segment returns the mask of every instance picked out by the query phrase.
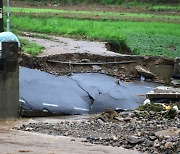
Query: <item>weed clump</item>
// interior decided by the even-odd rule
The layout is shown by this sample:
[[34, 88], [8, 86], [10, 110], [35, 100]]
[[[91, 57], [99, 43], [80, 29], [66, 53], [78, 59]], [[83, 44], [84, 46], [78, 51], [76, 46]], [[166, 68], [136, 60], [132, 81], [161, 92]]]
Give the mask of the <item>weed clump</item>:
[[137, 108], [137, 110], [144, 111], [149, 111], [160, 112], [164, 110], [164, 107], [160, 104], [145, 104], [147, 105], [142, 105]]
[[161, 104], [144, 104], [146, 105], [142, 105], [137, 108], [137, 110], [142, 111], [150, 112], [154, 114], [155, 116], [158, 113], [160, 113], [162, 117], [170, 119], [174, 119], [180, 112], [178, 108], [178, 105], [168, 104], [169, 105]]

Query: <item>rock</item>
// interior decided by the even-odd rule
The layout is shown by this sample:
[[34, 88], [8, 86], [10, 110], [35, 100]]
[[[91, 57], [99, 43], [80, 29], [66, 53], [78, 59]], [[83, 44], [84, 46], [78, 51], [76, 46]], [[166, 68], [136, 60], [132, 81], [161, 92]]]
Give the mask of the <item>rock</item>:
[[147, 140], [146, 143], [147, 147], [149, 147], [153, 146], [153, 142], [149, 140]]
[[141, 132], [137, 132], [137, 136], [139, 137], [143, 134]]
[[155, 136], [149, 136], [150, 140], [154, 141], [155, 140], [158, 138]]
[[113, 146], [118, 146], [118, 148], [121, 144], [119, 142], [115, 142], [114, 141]]
[[178, 136], [180, 132], [180, 128], [175, 128], [171, 127], [171, 128], [164, 130], [159, 131], [154, 134], [158, 137], [163, 136]]
[[149, 104], [150, 106], [151, 103], [149, 99], [146, 99], [143, 103], [143, 105]]
[[174, 63], [174, 76], [179, 77], [180, 77], [180, 57], [176, 57]]
[[102, 69], [100, 66], [96, 65], [92, 65], [92, 67], [93, 71], [98, 72], [96, 71], [101, 71]]
[[120, 122], [123, 122], [124, 120], [124, 118], [119, 117], [115, 117], [115, 121], [116, 120]]
[[155, 132], [153, 131], [151, 131], [147, 134], [150, 136], [155, 136]]
[[173, 109], [177, 112], [175, 113], [180, 113], [180, 111], [177, 105], [175, 105], [175, 107], [174, 105], [172, 109]]
[[139, 74], [144, 75], [142, 76], [150, 78], [154, 78], [157, 76], [155, 74], [151, 72], [146, 68], [142, 66], [138, 65], [136, 66], [135, 67], [135, 68]]
[[90, 59], [82, 59], [81, 62], [87, 62], [87, 63], [91, 62]]
[[129, 122], [133, 119], [129, 117], [125, 117], [127, 118], [124, 118], [125, 123], [126, 122]]
[[133, 136], [129, 136], [127, 140], [128, 140], [128, 142], [132, 144], [136, 144], [140, 143], [145, 139], [143, 139], [139, 137]]
[[75, 139], [71, 139], [70, 141], [75, 141]]
[[107, 73], [103, 70], [101, 70], [101, 73], [103, 74]]
[[165, 149], [169, 149], [173, 147], [173, 143], [171, 142], [166, 142], [164, 146]]
[[178, 79], [172, 78], [171, 80], [171, 84], [175, 87], [180, 87], [180, 80]]
[[112, 139], [114, 141], [118, 141], [118, 138], [115, 136], [113, 136]]
[[97, 119], [97, 123], [101, 125], [105, 124], [103, 123], [105, 122], [101, 119]]
[[26, 126], [25, 131], [32, 131], [33, 129], [34, 128], [27, 127]]
[[62, 135], [67, 136], [70, 134], [67, 132], [66, 132]]
[[160, 145], [159, 142], [155, 142], [153, 146], [156, 148], [161, 146]]

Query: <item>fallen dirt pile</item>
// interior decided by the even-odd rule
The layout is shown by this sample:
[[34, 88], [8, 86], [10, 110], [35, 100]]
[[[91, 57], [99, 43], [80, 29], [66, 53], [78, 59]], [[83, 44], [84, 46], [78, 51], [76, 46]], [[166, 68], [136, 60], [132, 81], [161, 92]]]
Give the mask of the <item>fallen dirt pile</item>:
[[[140, 111], [136, 110], [131, 112], [127, 112], [129, 111], [119, 113], [109, 110], [99, 115], [86, 120], [80, 121], [62, 121], [58, 123], [42, 123], [44, 122], [36, 123], [30, 123], [14, 129], [26, 131], [42, 133], [51, 135], [68, 136], [72, 136], [76, 138], [84, 138], [81, 142], [88, 142], [94, 144], [100, 144], [108, 146], [119, 147], [123, 147], [128, 149], [132, 149], [144, 152], [157, 153], [176, 153], [180, 152], [180, 135], [179, 137], [180, 129], [180, 115], [175, 115], [177, 116], [173, 119], [164, 116], [165, 111], [161, 111], [157, 112], [153, 111]], [[76, 139], [71, 140], [75, 141]]]
[[[37, 69], [54, 74], [59, 75], [68, 75], [72, 73], [100, 73], [109, 75], [114, 76], [124, 81], [130, 81], [139, 80], [141, 75], [136, 69], [136, 65], [142, 66], [146, 68], [156, 75], [156, 78], [150, 80], [152, 81], [169, 82], [174, 73], [174, 59], [163, 58], [159, 57], [150, 57], [134, 56], [128, 55], [112, 56], [108, 56], [96, 55], [84, 53], [78, 54], [80, 53], [66, 53], [64, 54], [59, 54], [42, 57], [31, 57], [27, 55], [22, 55], [19, 59], [20, 66], [22, 66]], [[147, 75], [147, 81], [149, 78]]]

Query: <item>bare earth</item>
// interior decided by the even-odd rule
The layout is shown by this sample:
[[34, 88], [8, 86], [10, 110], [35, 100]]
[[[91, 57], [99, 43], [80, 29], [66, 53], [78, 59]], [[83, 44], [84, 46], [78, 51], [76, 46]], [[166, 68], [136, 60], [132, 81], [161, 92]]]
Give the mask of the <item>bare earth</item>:
[[52, 55], [68, 53], [76, 53], [81, 54], [83, 53], [100, 55], [107, 56], [111, 56], [122, 55], [111, 51], [108, 51], [105, 46], [106, 42], [95, 42], [84, 40], [76, 40], [74, 39], [57, 36], [50, 36], [51, 38], [51, 40], [44, 39], [38, 38], [28, 37], [23, 36], [22, 38], [24, 38], [30, 41], [31, 42], [33, 42], [42, 46], [45, 48], [44, 51], [37, 57], [42, 57]]

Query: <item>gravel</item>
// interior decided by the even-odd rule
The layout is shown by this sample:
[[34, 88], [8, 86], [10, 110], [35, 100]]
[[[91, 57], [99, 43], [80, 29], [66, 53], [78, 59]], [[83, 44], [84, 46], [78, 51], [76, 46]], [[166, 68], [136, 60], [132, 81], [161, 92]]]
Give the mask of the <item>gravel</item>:
[[153, 153], [180, 153], [180, 127], [179, 129], [180, 121], [180, 116], [179, 114], [173, 119], [164, 118], [164, 112], [142, 111], [135, 110], [131, 112], [123, 112], [119, 113], [113, 117], [109, 115], [110, 119], [105, 119], [103, 116], [108, 114], [96, 115], [92, 118], [86, 120], [78, 121], [61, 121], [57, 123], [45, 123], [41, 122], [35, 123], [31, 123], [14, 128], [16, 129], [26, 131], [42, 133], [51, 135], [70, 136], [77, 138], [82, 138], [82, 142], [88, 142], [94, 144], [101, 144], [107, 146], [120, 147], [120, 146], [128, 149], [132, 149], [137, 150], [142, 152]]

